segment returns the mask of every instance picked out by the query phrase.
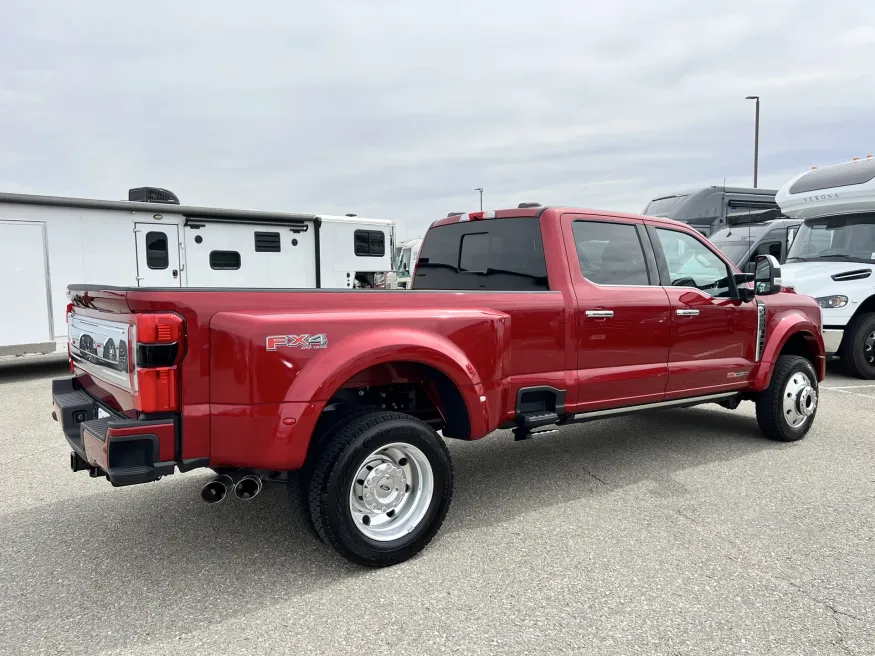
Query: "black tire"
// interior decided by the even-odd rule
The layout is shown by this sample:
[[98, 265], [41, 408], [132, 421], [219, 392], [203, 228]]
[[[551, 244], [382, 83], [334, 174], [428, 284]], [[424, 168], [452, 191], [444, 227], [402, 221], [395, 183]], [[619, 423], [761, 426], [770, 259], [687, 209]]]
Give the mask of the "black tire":
[[[371, 411], [363, 414], [356, 413], [340, 423], [329, 439], [324, 440], [314, 458], [315, 465], [310, 475], [308, 492], [309, 512], [315, 529], [323, 541], [349, 560], [359, 564], [376, 567], [390, 566], [405, 561], [418, 553], [430, 542], [441, 526], [451, 502], [453, 473], [451, 458], [443, 441], [430, 426], [408, 415], [389, 411]], [[378, 541], [367, 536], [356, 525], [349, 503], [350, 489], [359, 470], [370, 455], [381, 447], [393, 443], [405, 443], [418, 449], [427, 459], [433, 479], [433, 493], [421, 519], [405, 536], [389, 541]]]
[[338, 409], [324, 416], [317, 426], [308, 449], [310, 455], [300, 470], [288, 472], [286, 489], [289, 503], [292, 512], [305, 526], [314, 537], [322, 539], [314, 527], [310, 514], [309, 497], [309, 488], [312, 475], [320, 449], [325, 440], [330, 438], [339, 426], [344, 422], [359, 416], [374, 413], [380, 410], [374, 406], [361, 406]]
[[[756, 415], [759, 426], [764, 436], [770, 439], [788, 442], [800, 440], [807, 434], [813, 424], [817, 408], [817, 396], [818, 384], [815, 371], [810, 361], [800, 356], [790, 355], [782, 355], [777, 359], [768, 388], [759, 394], [756, 400]], [[786, 416], [784, 401], [789, 398], [787, 390], [794, 380], [794, 375], [804, 373], [814, 391], [814, 406], [810, 415], [799, 425], [795, 427], [791, 425]]]
[[848, 326], [845, 332], [841, 348], [840, 356], [843, 368], [848, 375], [864, 379], [875, 379], [875, 359], [870, 361], [870, 358], [875, 358], [875, 346], [872, 342], [872, 336], [875, 331], [875, 313], [867, 313], [855, 317]]

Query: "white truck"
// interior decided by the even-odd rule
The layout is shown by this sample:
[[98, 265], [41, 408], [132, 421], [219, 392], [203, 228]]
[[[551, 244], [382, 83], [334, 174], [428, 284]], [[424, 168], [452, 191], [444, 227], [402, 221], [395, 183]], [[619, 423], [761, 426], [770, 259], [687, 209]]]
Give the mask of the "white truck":
[[410, 289], [412, 285], [412, 279], [419, 253], [423, 240], [422, 238], [416, 238], [401, 243], [394, 267], [396, 273], [396, 277], [393, 287], [400, 289]]
[[14, 315], [0, 318], [0, 357], [55, 352], [58, 347], [66, 350], [66, 286], [73, 283], [95, 283], [139, 287], [330, 288], [382, 287], [392, 266], [394, 222], [353, 216], [333, 216], [185, 206], [168, 190], [145, 187], [129, 190], [129, 201], [118, 201], [0, 193], [0, 273], [9, 307], [17, 308]]
[[869, 157], [827, 167], [813, 169], [793, 178], [780, 189], [776, 197], [782, 212], [787, 216], [804, 220], [793, 241], [782, 269], [782, 279], [798, 293], [815, 297], [822, 309], [822, 330], [827, 354], [838, 355], [847, 373], [860, 378], [875, 379], [875, 158]]

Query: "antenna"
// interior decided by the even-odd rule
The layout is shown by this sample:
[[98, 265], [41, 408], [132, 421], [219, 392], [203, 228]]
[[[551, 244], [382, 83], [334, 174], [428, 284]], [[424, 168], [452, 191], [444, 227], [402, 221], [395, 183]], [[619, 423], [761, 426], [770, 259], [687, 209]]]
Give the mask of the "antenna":
[[748, 222], [749, 242], [750, 246], [748, 247], [752, 247], [752, 243], [751, 224], [751, 208], [749, 208], [748, 211]]

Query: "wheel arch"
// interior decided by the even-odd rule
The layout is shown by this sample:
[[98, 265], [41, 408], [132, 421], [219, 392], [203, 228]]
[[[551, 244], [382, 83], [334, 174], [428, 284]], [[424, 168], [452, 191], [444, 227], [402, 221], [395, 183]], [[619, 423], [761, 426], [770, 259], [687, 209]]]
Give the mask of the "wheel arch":
[[765, 349], [751, 388], [755, 391], [762, 391], [768, 387], [777, 360], [780, 355], [798, 355], [809, 360], [817, 373], [818, 381], [822, 381], [825, 375], [825, 360], [823, 339], [819, 329], [808, 317], [798, 313], [789, 313], [780, 318], [771, 329], [767, 337]]

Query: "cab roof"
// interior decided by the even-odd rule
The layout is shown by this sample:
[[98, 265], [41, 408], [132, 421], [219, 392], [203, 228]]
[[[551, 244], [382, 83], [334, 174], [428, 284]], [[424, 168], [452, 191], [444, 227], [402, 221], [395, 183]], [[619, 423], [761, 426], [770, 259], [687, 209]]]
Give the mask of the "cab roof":
[[476, 220], [530, 217], [542, 217], [547, 220], [556, 220], [564, 214], [578, 214], [599, 217], [641, 220], [653, 224], [661, 224], [689, 228], [688, 224], [668, 218], [647, 216], [610, 210], [606, 210], [561, 206], [540, 206], [538, 207], [528, 207], [456, 214], [436, 220], [431, 224], [432, 228], [445, 225]]

